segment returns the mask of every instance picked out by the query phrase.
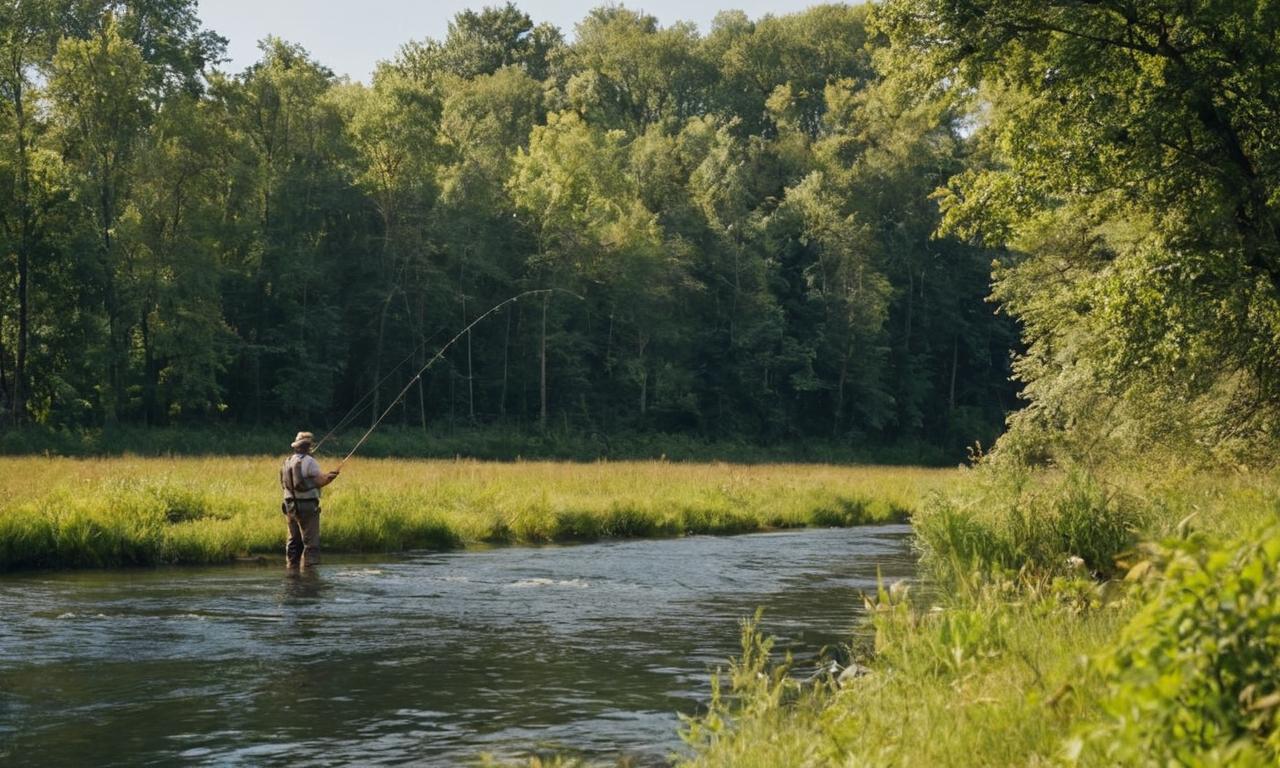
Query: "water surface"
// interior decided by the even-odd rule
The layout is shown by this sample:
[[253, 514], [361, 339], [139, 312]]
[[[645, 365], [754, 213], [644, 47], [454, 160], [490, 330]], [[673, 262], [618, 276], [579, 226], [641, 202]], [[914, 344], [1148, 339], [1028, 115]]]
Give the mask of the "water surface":
[[869, 527], [446, 553], [422, 553], [377, 562], [329, 561], [313, 576], [291, 577], [274, 565], [42, 574], [0, 577], [0, 763], [19, 765], [216, 765], [459, 764], [483, 752], [505, 757], [565, 749], [608, 760], [621, 756], [655, 765], [680, 748], [677, 712], [694, 713], [708, 700], [710, 671], [738, 651], [738, 621], [763, 605], [767, 630], [805, 666], [824, 646], [847, 643], [861, 607], [860, 592], [874, 588], [878, 569], [889, 580], [912, 574], [907, 525]]

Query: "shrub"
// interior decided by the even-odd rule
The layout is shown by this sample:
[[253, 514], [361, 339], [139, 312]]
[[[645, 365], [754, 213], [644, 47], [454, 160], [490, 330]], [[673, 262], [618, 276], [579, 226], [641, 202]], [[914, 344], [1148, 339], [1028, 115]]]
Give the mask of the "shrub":
[[1280, 757], [1280, 607], [1280, 528], [1218, 550], [1179, 543], [1155, 592], [1122, 633], [1118, 647], [1101, 662], [1110, 687], [1105, 707], [1110, 717], [1075, 745], [1077, 751], [1086, 744], [1105, 755], [1105, 762], [1143, 765], [1276, 764]]

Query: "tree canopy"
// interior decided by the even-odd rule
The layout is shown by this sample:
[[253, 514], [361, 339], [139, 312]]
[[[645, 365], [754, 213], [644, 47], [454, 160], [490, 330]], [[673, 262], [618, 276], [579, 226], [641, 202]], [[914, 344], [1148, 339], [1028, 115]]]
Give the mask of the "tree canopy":
[[938, 193], [944, 214], [941, 233], [1010, 251], [997, 264], [995, 298], [1024, 323], [1029, 350], [1016, 365], [1032, 407], [1018, 416], [1009, 443], [1034, 456], [1049, 442], [1072, 435], [1081, 451], [1117, 446], [1144, 449], [1171, 444], [1196, 452], [1250, 453], [1274, 439], [1280, 426], [1280, 229], [1280, 109], [1275, 86], [1280, 80], [1280, 11], [1273, 3], [1239, 0], [1228, 2], [1019, 2], [891, 0], [877, 14], [897, 59], [915, 62], [916, 93], [970, 100], [976, 119], [974, 157]]
[[[395, 418], [406, 424], [485, 423], [591, 431], [658, 430], [758, 441], [815, 436], [860, 444], [913, 441], [954, 448], [994, 437], [1015, 401], [1008, 362], [1018, 328], [987, 301], [991, 261], [1008, 253], [990, 225], [1014, 215], [974, 214], [968, 190], [999, 189], [1012, 160], [992, 153], [989, 129], [972, 132], [970, 99], [939, 85], [925, 94], [897, 48], [918, 23], [903, 5], [885, 25], [869, 8], [829, 4], [783, 17], [722, 13], [707, 33], [615, 5], [593, 10], [569, 37], [509, 4], [456, 15], [445, 39], [409, 43], [384, 62], [366, 85], [341, 79], [293, 42], [266, 38], [258, 62], [236, 74], [218, 69], [225, 41], [199, 24], [194, 0], [21, 4], [4, 7], [0, 82], [0, 259], [0, 392], [5, 422], [51, 425], [333, 422], [371, 390], [382, 405], [445, 340], [497, 303], [528, 289], [556, 288], [555, 294], [509, 305], [472, 331], [403, 401]], [[1258, 275], [1273, 256], [1254, 217], [1262, 210], [1240, 175], [1220, 190], [1243, 193], [1239, 237], [1255, 237]], [[1030, 86], [1009, 81], [991, 111], [1032, 103]], [[1162, 179], [1168, 201], [1210, 174], [1189, 158], [1183, 187]], [[1196, 154], [1218, 147], [1203, 125], [1184, 150]], [[1026, 304], [1006, 276], [1000, 285], [1011, 306]], [[1238, 327], [1239, 359], [1260, 353]], [[1242, 134], [1244, 152], [1263, 152], [1259, 137]], [[1122, 167], [1098, 162], [1099, 185]], [[1074, 105], [1051, 107], [1086, 124]], [[1132, 142], [1157, 140], [1131, 126]]]

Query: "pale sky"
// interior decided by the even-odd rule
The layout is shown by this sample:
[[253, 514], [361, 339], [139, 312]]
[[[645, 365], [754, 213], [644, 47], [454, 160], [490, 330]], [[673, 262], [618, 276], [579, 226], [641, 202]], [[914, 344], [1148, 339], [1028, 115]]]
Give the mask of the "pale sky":
[[[257, 40], [273, 34], [303, 46], [321, 63], [356, 80], [366, 80], [378, 60], [391, 58], [405, 41], [429, 38], [444, 39], [448, 21], [461, 9], [503, 5], [506, 0], [440, 0], [432, 3], [421, 0], [199, 0], [199, 13], [205, 26], [230, 39], [227, 52], [230, 61], [220, 66], [226, 70], [237, 73], [258, 59]], [[767, 14], [779, 15], [802, 10], [822, 0], [715, 0], [709, 4], [675, 0], [634, 0], [622, 4], [657, 17], [664, 26], [679, 21], [693, 21], [704, 34], [719, 10], [740, 9], [754, 19]], [[571, 38], [574, 26], [591, 8], [604, 4], [603, 0], [516, 0], [516, 4], [537, 22], [550, 21]]]

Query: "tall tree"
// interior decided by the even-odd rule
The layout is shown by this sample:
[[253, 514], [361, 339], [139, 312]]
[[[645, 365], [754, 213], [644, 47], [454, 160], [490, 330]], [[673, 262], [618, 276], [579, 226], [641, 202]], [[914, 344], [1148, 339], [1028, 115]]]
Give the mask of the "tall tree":
[[[1141, 445], [1163, 445], [1188, 440], [1220, 447], [1274, 435], [1280, 388], [1280, 217], [1273, 202], [1280, 186], [1280, 153], [1271, 137], [1280, 125], [1280, 106], [1270, 85], [1280, 77], [1280, 18], [1266, 3], [1254, 2], [1007, 3], [895, 0], [877, 11], [903, 65], [913, 67], [923, 90], [981, 89], [981, 160], [952, 178], [941, 198], [946, 215], [944, 231], [1016, 250], [1004, 260], [996, 295], [1027, 324], [1031, 348], [1019, 367], [1033, 405], [1018, 423], [1045, 428], [1061, 437], [1065, 423], [1098, 422], [1096, 437], [1126, 435]], [[1105, 419], [1096, 418], [1098, 404], [1111, 411]]]
[[4, 217], [5, 231], [15, 257], [17, 322], [14, 368], [10, 379], [0, 375], [0, 389], [8, 389], [8, 416], [16, 422], [25, 418], [29, 381], [27, 363], [31, 337], [31, 293], [32, 259], [40, 234], [38, 190], [33, 181], [33, 156], [39, 151], [38, 142], [44, 127], [38, 111], [38, 95], [34, 79], [38, 71], [47, 66], [56, 42], [56, 20], [53, 2], [6, 3], [0, 9], [0, 94], [3, 98], [3, 112], [7, 118], [3, 138], [11, 152], [6, 174]]
[[546, 78], [550, 72], [552, 56], [563, 43], [561, 32], [550, 24], [535, 24], [530, 16], [509, 2], [501, 7], [486, 7], [479, 11], [465, 10], [457, 14], [449, 23], [447, 36], [443, 42], [430, 41], [409, 43], [400, 53], [398, 66], [420, 76], [434, 76], [446, 74], [465, 79], [492, 74], [505, 67], [519, 68], [538, 81]]
[[128, 338], [131, 317], [133, 265], [114, 236], [136, 171], [136, 151], [151, 110], [144, 89], [148, 67], [138, 47], [122, 37], [113, 16], [108, 15], [95, 35], [87, 39], [62, 38], [53, 59], [48, 85], [52, 104], [52, 117], [73, 179], [74, 197], [90, 216], [106, 321], [105, 414], [109, 420], [116, 420], [126, 406]]

